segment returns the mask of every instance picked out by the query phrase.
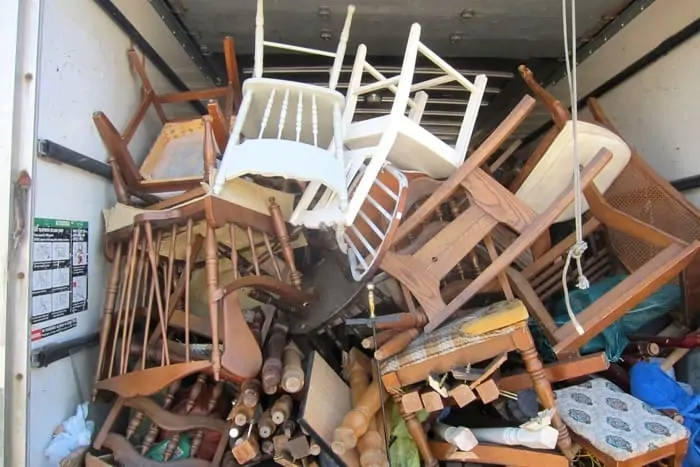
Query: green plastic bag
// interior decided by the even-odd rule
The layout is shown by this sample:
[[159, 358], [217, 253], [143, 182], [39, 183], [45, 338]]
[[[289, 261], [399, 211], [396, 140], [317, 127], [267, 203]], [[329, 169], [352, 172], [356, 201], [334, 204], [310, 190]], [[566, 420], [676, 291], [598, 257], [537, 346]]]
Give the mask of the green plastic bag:
[[[389, 449], [390, 455], [391, 467], [421, 467], [421, 461], [420, 454], [409, 432], [396, 404], [391, 404], [389, 419], [390, 426], [393, 427], [391, 433], [394, 440]], [[427, 419], [428, 413], [424, 410], [422, 410], [415, 415], [421, 423]]]
[[[190, 447], [191, 449], [191, 443], [190, 436], [183, 432], [180, 436], [178, 444], [170, 460], [173, 461], [190, 458], [191, 454]], [[146, 453], [145, 457], [156, 462], [165, 462], [163, 455], [168, 444], [171, 440], [167, 439], [155, 445]]]

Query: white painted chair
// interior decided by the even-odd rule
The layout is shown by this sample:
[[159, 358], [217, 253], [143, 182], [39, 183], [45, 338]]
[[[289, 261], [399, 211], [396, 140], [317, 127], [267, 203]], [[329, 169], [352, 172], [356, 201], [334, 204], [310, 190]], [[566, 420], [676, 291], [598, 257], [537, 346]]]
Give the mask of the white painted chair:
[[275, 48], [290, 51], [333, 58], [334, 62], [330, 71], [330, 76], [328, 88], [332, 90], [336, 90], [344, 58], [352, 21], [355, 10], [355, 5], [348, 5], [345, 22], [342, 30], [337, 48], [335, 52], [331, 52], [310, 48], [264, 40], [264, 21], [263, 0], [258, 0], [257, 4], [255, 38], [255, 48], [253, 78], [263, 78], [263, 59], [265, 47]]
[[[332, 141], [342, 141], [341, 122], [346, 97], [335, 91], [343, 61], [353, 15], [355, 8], [351, 4], [348, 8], [346, 19], [336, 52], [330, 52], [264, 40], [263, 0], [258, 0], [256, 21], [255, 60], [253, 77], [243, 83], [243, 98], [232, 133], [212, 188], [215, 194], [220, 192], [227, 180], [250, 174], [266, 176], [277, 176], [301, 181], [324, 187], [338, 198], [340, 207], [345, 210], [347, 203], [347, 194], [342, 147], [332, 145]], [[263, 78], [263, 54], [265, 46], [308, 54], [324, 56], [334, 59], [328, 87], [318, 86], [284, 80]], [[303, 196], [297, 208], [301, 211], [305, 209], [311, 201], [308, 196]]]
[[[400, 169], [421, 171], [436, 179], [446, 178], [456, 170], [464, 161], [485, 89], [487, 81], [486, 75], [479, 75], [471, 82], [420, 41], [420, 24], [414, 24], [411, 28], [404, 58], [401, 74], [387, 79], [367, 62], [362, 67], [379, 81], [354, 89], [349, 88], [347, 97], [348, 105], [356, 99], [358, 95], [370, 93], [387, 88], [395, 94], [391, 114], [352, 123], [347, 129], [344, 140], [346, 147], [352, 150], [374, 148], [387, 154], [383, 157]], [[425, 97], [413, 99], [408, 98], [412, 93], [433, 88], [454, 81], [461, 85], [470, 93], [456, 145], [452, 147], [420, 125], [420, 120], [425, 104]], [[418, 52], [443, 71], [444, 75], [413, 84], [416, 57]], [[411, 108], [411, 112], [406, 116], [406, 105]], [[377, 167], [368, 167], [368, 170], [376, 171]]]

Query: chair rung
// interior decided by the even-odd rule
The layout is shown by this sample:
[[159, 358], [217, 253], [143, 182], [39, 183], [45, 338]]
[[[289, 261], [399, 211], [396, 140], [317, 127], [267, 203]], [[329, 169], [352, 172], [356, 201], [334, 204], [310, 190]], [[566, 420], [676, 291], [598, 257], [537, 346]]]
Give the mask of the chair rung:
[[388, 195], [395, 201], [398, 201], [398, 195], [389, 189], [382, 181], [377, 178], [377, 179], [374, 180], [374, 183], [378, 186]]
[[360, 241], [367, 250], [372, 256], [372, 257], [376, 257], [377, 256], [377, 252], [376, 251], [371, 245], [360, 231], [353, 225], [349, 226], [355, 234], [356, 234]]
[[358, 214], [370, 227], [381, 240], [385, 240], [385, 233], [381, 231], [361, 209]]
[[381, 206], [372, 196], [368, 195], [367, 199], [387, 220], [391, 221], [392, 219], [392, 215]]

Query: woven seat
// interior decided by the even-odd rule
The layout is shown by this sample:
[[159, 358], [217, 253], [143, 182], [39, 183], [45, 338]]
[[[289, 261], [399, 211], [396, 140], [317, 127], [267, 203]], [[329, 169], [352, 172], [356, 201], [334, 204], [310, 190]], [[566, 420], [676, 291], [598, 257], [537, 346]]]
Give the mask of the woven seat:
[[[584, 440], [584, 445], [589, 444], [596, 450], [608, 456], [616, 462], [628, 461], [647, 454], [652, 454], [664, 447], [683, 442], [689, 437], [688, 431], [684, 426], [665, 416], [645, 403], [626, 393], [610, 382], [601, 378], [596, 378], [578, 385], [555, 391], [557, 408], [562, 419], [573, 433]], [[662, 455], [658, 459], [666, 457]]]

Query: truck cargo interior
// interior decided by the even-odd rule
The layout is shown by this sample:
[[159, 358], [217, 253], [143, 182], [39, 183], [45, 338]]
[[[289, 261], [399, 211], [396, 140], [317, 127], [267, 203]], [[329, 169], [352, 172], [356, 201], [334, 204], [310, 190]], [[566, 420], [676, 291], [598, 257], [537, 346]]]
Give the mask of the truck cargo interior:
[[0, 259], [0, 365], [3, 369], [0, 452], [4, 465], [41, 467], [158, 466], [408, 467], [444, 465], [565, 466], [700, 466], [700, 235], [700, 80], [700, 5], [697, 0], [286, 0], [4, 0], [0, 6], [0, 201]]

